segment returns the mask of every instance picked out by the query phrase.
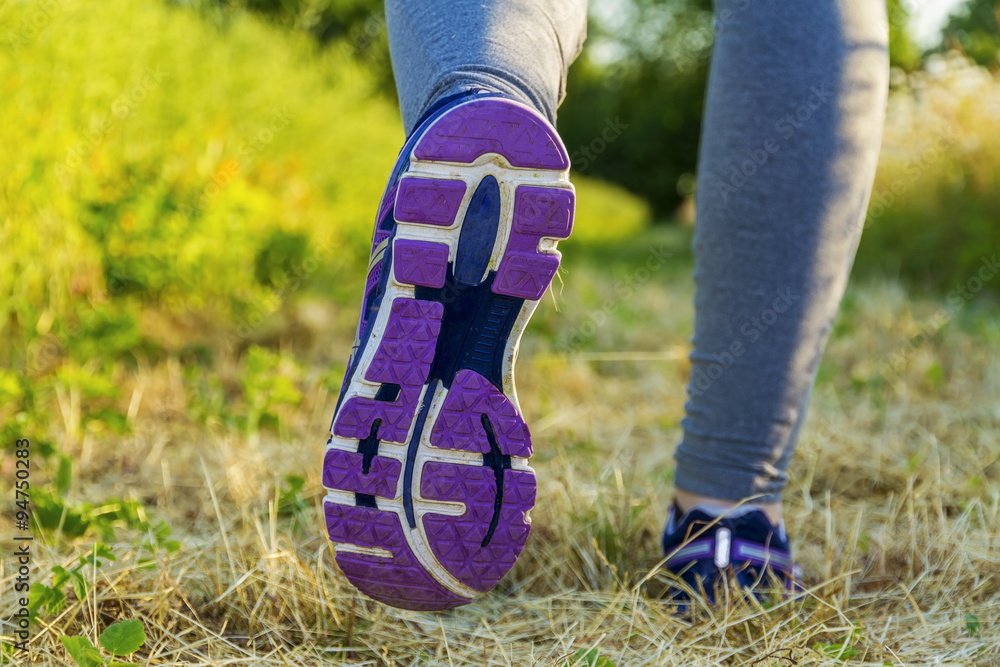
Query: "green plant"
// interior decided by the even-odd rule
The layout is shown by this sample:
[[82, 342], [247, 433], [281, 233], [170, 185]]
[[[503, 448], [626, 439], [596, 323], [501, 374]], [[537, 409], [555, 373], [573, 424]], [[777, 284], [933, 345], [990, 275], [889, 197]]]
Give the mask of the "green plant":
[[979, 636], [982, 626], [981, 621], [977, 615], [972, 613], [967, 613], [965, 616], [965, 626], [967, 633], [970, 637], [975, 637]]
[[849, 644], [843, 643], [830, 643], [818, 642], [813, 648], [826, 657], [843, 661], [846, 661], [856, 656], [860, 652], [857, 648]]
[[285, 480], [285, 487], [278, 492], [276, 510], [278, 516], [284, 518], [291, 518], [294, 526], [300, 528], [304, 528], [303, 512], [309, 508], [309, 504], [302, 494], [305, 483], [305, 478], [297, 475], [286, 475]]
[[130, 664], [114, 659], [118, 657], [124, 657], [136, 652], [145, 642], [146, 637], [142, 623], [138, 619], [115, 623], [107, 627], [99, 638], [99, 644], [111, 657], [106, 659], [99, 649], [92, 644], [88, 638], [81, 636], [70, 637], [64, 635], [60, 638], [70, 656], [79, 667], [119, 667]]
[[581, 649], [574, 654], [570, 660], [565, 663], [565, 667], [615, 667], [615, 663], [609, 659], [599, 654], [598, 650], [596, 648], [587, 650]]
[[[32, 501], [33, 505], [32, 520], [36, 528], [42, 531], [59, 533], [70, 538], [80, 537], [91, 531], [97, 533], [103, 541], [115, 541], [119, 527], [140, 531], [151, 548], [163, 548], [170, 552], [176, 552], [180, 546], [178, 541], [170, 539], [172, 529], [164, 520], [154, 521], [149, 515], [141, 502], [112, 497], [96, 504], [87, 502], [74, 503], [64, 498], [60, 485], [50, 489], [39, 487], [33, 489]], [[69, 465], [63, 465], [59, 474], [67, 479], [70, 474]], [[60, 461], [65, 464], [66, 459]]]
[[841, 642], [818, 642], [812, 647], [818, 652], [828, 658], [843, 661], [848, 661], [862, 652], [857, 645], [864, 640], [862, 628], [856, 627]]
[[29, 593], [29, 616], [33, 619], [42, 611], [49, 615], [59, 614], [66, 606], [66, 588], [71, 588], [78, 599], [82, 600], [86, 598], [88, 591], [87, 579], [83, 571], [88, 566], [96, 570], [103, 566], [103, 560], [116, 561], [116, 557], [108, 546], [102, 543], [96, 543], [88, 553], [78, 557], [78, 564], [69, 570], [59, 564], [52, 567], [53, 580], [50, 586], [39, 582], [32, 584]]
[[0, 644], [0, 665], [14, 664], [15, 649], [14, 644], [5, 641]]
[[248, 433], [255, 431], [261, 426], [276, 426], [280, 424], [280, 406], [295, 406], [302, 400], [302, 395], [295, 385], [292, 378], [299, 375], [300, 370], [294, 360], [289, 357], [277, 354], [265, 348], [254, 345], [249, 348], [242, 368], [241, 383], [247, 408], [246, 427]]

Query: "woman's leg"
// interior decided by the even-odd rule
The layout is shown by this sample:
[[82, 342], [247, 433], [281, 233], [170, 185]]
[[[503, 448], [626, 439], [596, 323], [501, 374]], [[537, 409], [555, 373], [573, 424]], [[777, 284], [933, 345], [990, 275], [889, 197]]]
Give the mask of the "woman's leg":
[[676, 454], [678, 502], [682, 510], [709, 498], [723, 503], [752, 498], [758, 503], [772, 503], [771, 520], [779, 516], [781, 494], [820, 358], [843, 293], [859, 238], [877, 161], [888, 79], [887, 26], [884, 3], [843, 0], [813, 0], [783, 3], [716, 0], [716, 40], [710, 74], [700, 156], [694, 248], [696, 291], [692, 367], [683, 438]]
[[554, 124], [556, 109], [565, 94], [566, 71], [582, 47], [586, 32], [586, 0], [506, 0], [502, 2], [482, 2], [478, 0], [437, 0], [422, 2], [386, 0], [386, 13], [390, 50], [402, 114], [407, 134], [413, 131], [420, 116], [437, 100], [475, 88], [508, 94], [529, 104], [541, 112]]

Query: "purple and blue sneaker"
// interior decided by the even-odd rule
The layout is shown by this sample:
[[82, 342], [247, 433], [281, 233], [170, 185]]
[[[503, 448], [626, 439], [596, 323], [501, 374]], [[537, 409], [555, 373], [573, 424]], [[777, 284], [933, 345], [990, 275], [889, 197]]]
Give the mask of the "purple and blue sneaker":
[[470, 94], [448, 102], [422, 122], [403, 147], [377, 214], [367, 281], [357, 335], [332, 424], [323, 467], [326, 522], [340, 568], [355, 587], [372, 598], [408, 610], [440, 610], [462, 605], [491, 590], [512, 567], [527, 540], [537, 484], [528, 462], [533, 446], [515, 394], [513, 368], [520, 336], [560, 264], [556, 243], [571, 234], [575, 203], [567, 153], [555, 130], [540, 114], [520, 102], [496, 95]]
[[750, 595], [763, 602], [770, 592], [778, 590], [788, 593], [798, 590], [797, 582], [803, 575], [792, 559], [790, 542], [783, 526], [774, 526], [762, 510], [749, 506], [743, 506], [720, 516], [697, 507], [685, 514], [672, 505], [662, 544], [666, 559], [664, 567], [684, 585], [673, 584], [670, 588], [669, 595], [679, 606], [680, 613], [687, 614], [692, 592], [701, 597], [710, 605], [714, 605], [718, 594], [728, 587], [730, 599]]

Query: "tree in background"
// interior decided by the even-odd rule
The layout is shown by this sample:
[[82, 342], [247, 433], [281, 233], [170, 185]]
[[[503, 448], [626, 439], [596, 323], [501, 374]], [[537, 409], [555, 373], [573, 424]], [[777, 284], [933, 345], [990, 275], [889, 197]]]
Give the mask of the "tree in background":
[[962, 8], [950, 16], [942, 32], [942, 39], [937, 51], [958, 48], [978, 64], [996, 69], [1000, 67], [1000, 2], [993, 0], [968, 0]]
[[[659, 218], [667, 218], [695, 188], [695, 172], [707, 79], [714, 29], [726, 29], [725, 24], [713, 27], [712, 0], [591, 0], [590, 35], [582, 54], [569, 73], [569, 96], [559, 112], [559, 128], [578, 172], [616, 182], [647, 200]], [[267, 15], [279, 25], [308, 32], [326, 46], [348, 49], [369, 67], [383, 95], [395, 97], [385, 26], [382, 0], [171, 0], [200, 6], [221, 15], [242, 8]], [[921, 66], [922, 54], [909, 35], [905, 0], [887, 0], [890, 38], [890, 60], [894, 66], [910, 71]], [[982, 0], [973, 0], [974, 4], [991, 4]]]
[[670, 215], [684, 197], [692, 193], [710, 52], [713, 40], [711, 0], [593, 0], [588, 45], [570, 72], [568, 86], [570, 93], [559, 114], [559, 128], [577, 171], [616, 182], [647, 199], [659, 216]]
[[[686, 196], [692, 195], [705, 93], [714, 30], [726, 30], [725, 23], [713, 27], [711, 0], [592, 0], [590, 35], [583, 54], [571, 70], [569, 80], [570, 94], [560, 112], [559, 127], [577, 170], [614, 181], [647, 199], [660, 217], [669, 216]], [[902, 0], [888, 0], [891, 65], [910, 71], [921, 66], [922, 55], [908, 31], [909, 14]]]
[[315, 38], [321, 46], [347, 49], [360, 61], [367, 65], [375, 78], [379, 91], [394, 99], [395, 91], [388, 49], [383, 0], [166, 0], [173, 3], [195, 7], [219, 23], [224, 23], [232, 13], [247, 10], [266, 16], [274, 23], [286, 28], [305, 32]]
[[900, 68], [905, 71], [912, 71], [919, 68], [923, 61], [923, 54], [911, 36], [909, 30], [910, 12], [902, 0], [887, 0], [887, 16], [889, 23], [889, 53], [891, 66]]

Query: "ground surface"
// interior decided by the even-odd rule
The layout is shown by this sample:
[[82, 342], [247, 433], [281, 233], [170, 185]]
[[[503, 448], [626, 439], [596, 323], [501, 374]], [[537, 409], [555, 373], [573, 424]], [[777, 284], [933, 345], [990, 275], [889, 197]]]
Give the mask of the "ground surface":
[[[114, 493], [143, 500], [149, 512], [171, 524], [180, 549], [152, 551], [153, 563], [138, 568], [137, 560], [151, 555], [125, 536], [111, 546], [119, 560], [94, 571], [88, 600], [74, 598], [58, 616], [43, 616], [30, 651], [35, 661], [66, 665], [60, 634], [86, 634], [122, 618], [141, 618], [149, 638], [135, 660], [148, 664], [627, 665], [1000, 664], [1000, 491], [1000, 366], [997, 323], [973, 301], [951, 310], [934, 337], [912, 338], [940, 313], [936, 300], [908, 299], [898, 285], [870, 282], [852, 287], [822, 368], [811, 415], [794, 463], [787, 501], [787, 524], [809, 588], [807, 595], [768, 611], [736, 606], [717, 609], [692, 624], [672, 617], [661, 603], [657, 540], [671, 488], [671, 455], [679, 434], [691, 317], [690, 261], [685, 233], [667, 231], [601, 249], [566, 244], [562, 288], [541, 308], [527, 335], [518, 369], [519, 395], [535, 440], [539, 490], [532, 537], [516, 568], [494, 593], [446, 614], [401, 612], [358, 596], [335, 567], [322, 526], [319, 475], [325, 433], [335, 396], [328, 390], [326, 356], [342, 357], [350, 343], [352, 313], [310, 301], [323, 325], [312, 347], [299, 349], [301, 401], [281, 413], [279, 428], [240, 429], [202, 407], [188, 369], [175, 360], [137, 369], [121, 381], [126, 394], [141, 394], [130, 435], [90, 434], [66, 447], [77, 460], [72, 497], [87, 499]], [[68, 540], [47, 534], [35, 577], [44, 577], [53, 564], [71, 565], [93, 539]], [[240, 374], [240, 365], [221, 361], [197, 371], [224, 384]], [[287, 474], [306, 477], [301, 491], [288, 493]], [[645, 260], [654, 255], [667, 258], [650, 272]], [[4, 594], [11, 589], [12, 569], [2, 572]], [[627, 298], [614, 285], [619, 280], [633, 284]]]
[[[912, 94], [895, 87], [860, 267], [897, 267], [910, 278], [937, 275], [937, 293], [868, 278], [852, 283], [823, 365], [787, 492], [787, 521], [809, 593], [772, 609], [720, 608], [691, 623], [673, 617], [661, 602], [658, 538], [671, 492], [672, 453], [680, 434], [692, 317], [689, 232], [663, 226], [646, 233], [647, 208], [618, 188], [577, 176], [578, 211], [564, 266], [527, 331], [518, 368], [518, 390], [537, 452], [538, 500], [526, 553], [496, 591], [462, 609], [440, 614], [400, 612], [358, 596], [336, 569], [321, 522], [321, 456], [355, 325], [374, 208], [403, 136], [396, 108], [374, 93], [371, 73], [356, 62], [347, 41], [324, 49], [240, 12], [198, 13], [187, 4], [154, 0], [78, 0], [62, 2], [0, 2], [0, 248], [0, 431], [4, 440], [0, 584], [0, 665], [10, 653], [17, 604], [12, 481], [15, 438], [32, 438], [31, 491], [36, 523], [30, 579], [58, 599], [40, 611], [28, 650], [14, 664], [69, 665], [61, 635], [96, 637], [115, 621], [141, 620], [148, 639], [131, 661], [151, 665], [738, 665], [1000, 665], [1000, 341], [994, 273], [975, 275], [993, 261], [1000, 87], [992, 75], [957, 62], [911, 78]], [[109, 546], [98, 567], [79, 563], [101, 543]], [[949, 299], [940, 286], [957, 274], [963, 288]], [[78, 577], [55, 585], [62, 568]]]

